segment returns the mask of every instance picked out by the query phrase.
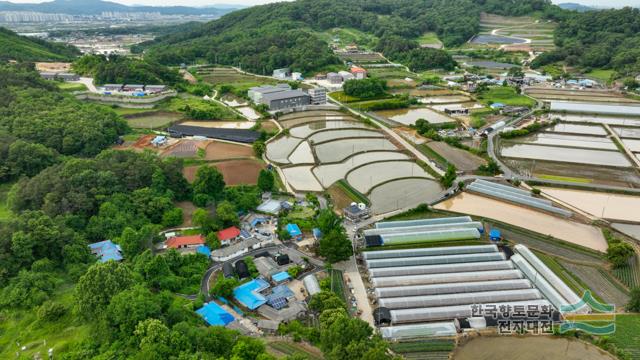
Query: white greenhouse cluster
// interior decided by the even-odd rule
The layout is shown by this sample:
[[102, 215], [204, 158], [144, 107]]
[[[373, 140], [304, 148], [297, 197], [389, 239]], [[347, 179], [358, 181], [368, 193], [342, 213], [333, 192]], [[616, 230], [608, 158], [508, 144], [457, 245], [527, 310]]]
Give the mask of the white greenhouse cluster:
[[551, 201], [544, 199], [533, 197], [530, 192], [521, 189], [506, 185], [499, 184], [479, 179], [471, 183], [467, 188], [468, 191], [476, 193], [501, 200], [504, 200], [522, 205], [545, 211], [567, 217], [572, 216], [572, 212], [561, 208], [555, 207]]
[[[369, 282], [378, 307], [374, 311], [374, 318], [384, 338], [393, 339], [404, 339], [431, 336], [453, 336], [460, 328], [460, 322], [467, 322], [471, 327], [486, 326], [485, 318], [475, 318], [472, 310], [474, 305], [486, 305], [504, 306], [531, 305], [568, 312], [587, 313], [590, 309], [584, 304], [573, 310], [566, 310], [566, 304], [581, 304], [580, 298], [525, 246], [519, 245], [514, 246], [515, 253], [509, 258], [495, 245], [477, 245], [395, 250], [365, 251], [363, 255]], [[447, 222], [442, 219], [394, 222], [406, 228], [436, 226]], [[371, 232], [375, 234], [384, 229], [395, 230], [391, 223], [379, 223]], [[448, 218], [455, 223], [464, 223], [465, 218]]]
[[[377, 223], [375, 228], [364, 231], [365, 242], [368, 247], [376, 246], [414, 244], [432, 242], [466, 240], [470, 240], [479, 239], [484, 230], [482, 223], [473, 221], [468, 215], [461, 217], [455, 217], [428, 219], [407, 221], [396, 221]], [[418, 260], [414, 260], [419, 262], [413, 265], [427, 265]]]

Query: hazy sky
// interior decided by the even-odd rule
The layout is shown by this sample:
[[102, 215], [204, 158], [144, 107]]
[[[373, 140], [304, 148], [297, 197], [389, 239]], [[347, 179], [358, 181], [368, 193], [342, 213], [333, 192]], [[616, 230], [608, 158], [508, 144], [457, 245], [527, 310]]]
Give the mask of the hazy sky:
[[[163, 6], [170, 5], [201, 6], [220, 4], [231, 4], [252, 5], [269, 3], [278, 1], [280, 0], [159, 0], [109, 0], [115, 2], [130, 5], [134, 4]], [[640, 0], [552, 0], [554, 3], [573, 2], [587, 5], [603, 7], [608, 6], [622, 7], [623, 6], [631, 6], [640, 7]], [[17, 3], [33, 3], [44, 2], [43, 0], [8, 0]]]

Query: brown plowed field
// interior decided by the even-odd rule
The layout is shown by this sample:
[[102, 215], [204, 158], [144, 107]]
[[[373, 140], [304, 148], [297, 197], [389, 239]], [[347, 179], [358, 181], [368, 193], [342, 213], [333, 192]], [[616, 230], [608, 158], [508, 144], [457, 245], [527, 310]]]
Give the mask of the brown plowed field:
[[[260, 170], [264, 169], [264, 164], [256, 160], [246, 159], [248, 160], [233, 160], [210, 164], [208, 166], [215, 166], [223, 175], [225, 183], [230, 186], [241, 185], [256, 185], [260, 171]], [[194, 181], [199, 166], [188, 166], [183, 169], [183, 174], [187, 181], [192, 182]]]
[[254, 155], [253, 149], [248, 146], [226, 143], [224, 142], [212, 141], [206, 148], [205, 160], [221, 160], [242, 158], [251, 157]]

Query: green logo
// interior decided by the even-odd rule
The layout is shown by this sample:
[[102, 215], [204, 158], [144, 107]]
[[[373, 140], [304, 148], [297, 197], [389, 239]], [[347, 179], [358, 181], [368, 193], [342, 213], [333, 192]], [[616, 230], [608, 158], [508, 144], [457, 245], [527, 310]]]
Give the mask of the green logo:
[[[594, 299], [590, 291], [586, 291], [581, 299], [578, 303], [569, 305], [562, 305], [560, 311], [563, 314], [564, 320], [560, 327], [560, 333], [565, 333], [571, 330], [580, 330], [595, 335], [607, 335], [612, 334], [616, 331], [615, 318], [615, 305], [609, 304], [603, 304]], [[589, 307], [593, 311], [589, 313], [584, 313]]]

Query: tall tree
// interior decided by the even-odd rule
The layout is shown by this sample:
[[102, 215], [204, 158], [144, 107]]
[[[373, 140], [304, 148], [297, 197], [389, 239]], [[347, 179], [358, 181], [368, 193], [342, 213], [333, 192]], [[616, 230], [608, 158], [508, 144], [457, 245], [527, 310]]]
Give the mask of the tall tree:
[[75, 295], [75, 305], [79, 314], [87, 318], [96, 318], [103, 312], [110, 302], [113, 296], [130, 287], [134, 282], [133, 275], [130, 269], [124, 264], [118, 263], [114, 261], [109, 261], [105, 263], [97, 263], [90, 267], [86, 273], [80, 278], [76, 286]]

